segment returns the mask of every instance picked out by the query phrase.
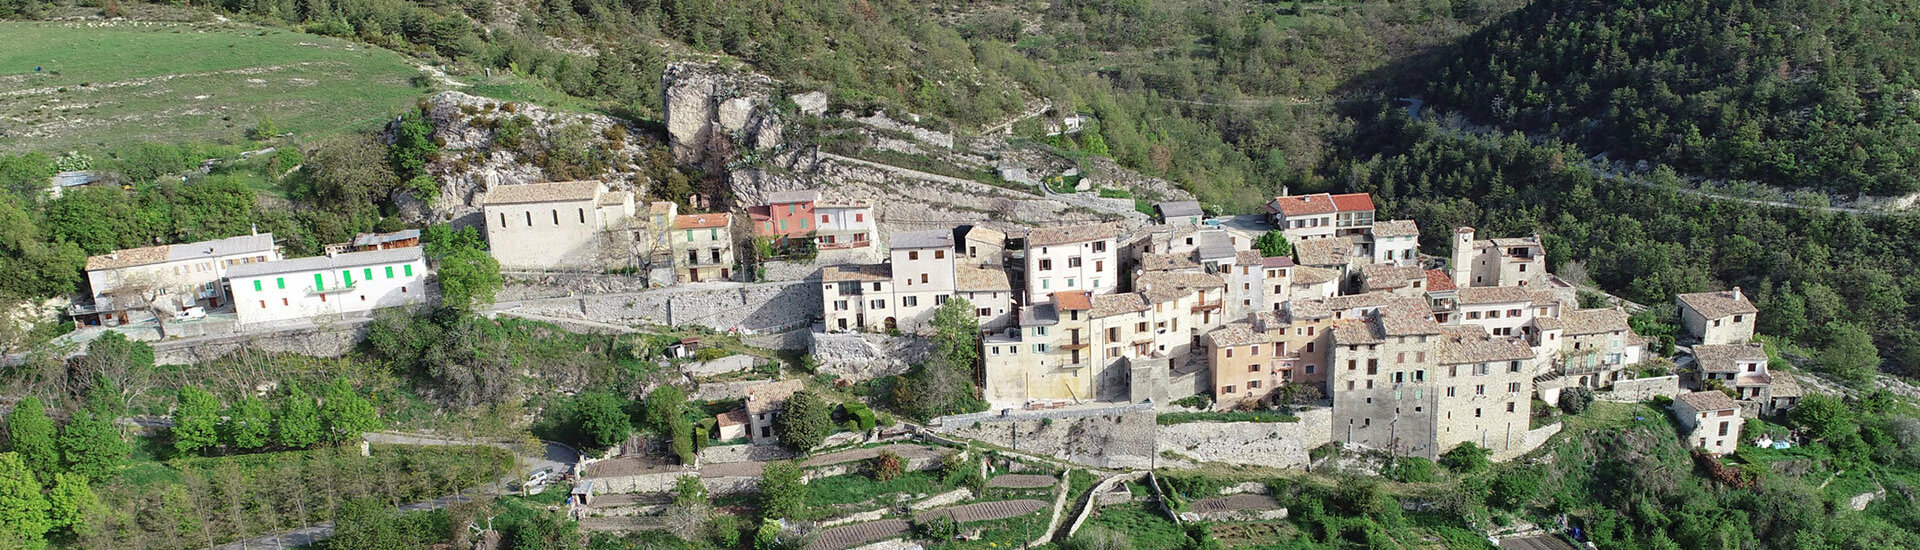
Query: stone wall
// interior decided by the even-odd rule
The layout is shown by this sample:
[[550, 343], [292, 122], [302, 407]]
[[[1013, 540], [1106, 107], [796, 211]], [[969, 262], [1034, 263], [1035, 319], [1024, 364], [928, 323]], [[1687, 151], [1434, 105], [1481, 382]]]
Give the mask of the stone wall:
[[1010, 421], [985, 418], [977, 421], [945, 423], [936, 430], [960, 437], [975, 439], [1011, 448], [1024, 453], [1054, 457], [1085, 465], [1102, 468], [1150, 468], [1155, 450], [1154, 434], [1156, 430], [1155, 415], [1149, 410], [1075, 418], [1026, 418]]
[[1680, 392], [1678, 376], [1668, 376], [1615, 381], [1611, 391], [1596, 393], [1597, 398], [1606, 401], [1635, 403], [1649, 400], [1656, 396], [1677, 397]]
[[1072, 519], [1067, 525], [1066, 536], [1070, 537], [1074, 535], [1102, 504], [1099, 497], [1111, 493], [1116, 486], [1124, 483], [1138, 480], [1144, 476], [1145, 472], [1130, 472], [1114, 475], [1102, 480], [1091, 489], [1087, 496], [1087, 501], [1083, 503]]
[[[633, 493], [653, 493], [670, 492], [680, 477], [696, 473], [692, 470], [685, 471], [598, 478], [594, 478], [597, 492], [604, 494]], [[729, 495], [757, 492], [759, 479], [757, 476], [724, 476], [722, 477], [702, 477], [701, 481], [711, 495]]]
[[496, 303], [528, 300], [558, 298], [578, 295], [643, 292], [652, 289], [645, 277], [637, 275], [621, 275], [581, 272], [528, 272], [502, 271], [503, 285], [496, 297]]
[[153, 344], [156, 365], [192, 364], [207, 361], [243, 351], [255, 351], [271, 353], [289, 353], [320, 357], [338, 357], [351, 351], [365, 335], [365, 329], [370, 319], [361, 318], [323, 326], [266, 333], [208, 337], [195, 339], [157, 342]]
[[710, 447], [698, 451], [698, 463], [703, 465], [722, 464], [756, 461], [785, 460], [795, 457], [797, 453], [782, 445], [761, 445], [741, 444]]
[[750, 284], [732, 283], [702, 283], [637, 293], [581, 296], [577, 298], [533, 301], [520, 304], [515, 310], [535, 315], [582, 318], [599, 322], [632, 325], [679, 325], [696, 324], [719, 330], [741, 329], [759, 331], [774, 329], [777, 333], [807, 324], [817, 313], [822, 301], [818, 283], [802, 281], [787, 282]]
[[1490, 458], [1495, 461], [1505, 461], [1520, 457], [1544, 444], [1554, 435], [1560, 432], [1563, 428], [1563, 424], [1557, 422], [1553, 424], [1525, 432], [1520, 446], [1501, 451], [1496, 451], [1491, 454]]
[[882, 110], [869, 117], [856, 117], [850, 112], [843, 112], [840, 116], [872, 127], [909, 134], [916, 140], [931, 145], [951, 149], [954, 145], [954, 139], [951, 134], [932, 130], [893, 120]]
[[817, 361], [819, 372], [836, 375], [856, 381], [904, 373], [911, 364], [923, 361], [927, 352], [927, 341], [921, 338], [899, 337], [861, 333], [831, 333], [812, 331], [807, 348]]
[[1308, 451], [1331, 441], [1331, 409], [1316, 408], [1299, 412], [1300, 421], [1267, 423], [1245, 422], [1222, 423], [1196, 422], [1160, 426], [1156, 440], [1159, 451], [1171, 451], [1199, 461], [1241, 465], [1255, 465], [1288, 468], [1304, 467], [1309, 461]]

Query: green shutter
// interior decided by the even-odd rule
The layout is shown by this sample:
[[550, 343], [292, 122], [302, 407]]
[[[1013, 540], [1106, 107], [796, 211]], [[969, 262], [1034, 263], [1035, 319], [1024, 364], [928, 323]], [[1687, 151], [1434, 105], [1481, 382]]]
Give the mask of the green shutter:
[[411, 265], [412, 264], [408, 264], [403, 266], [404, 275], [410, 278], [413, 274], [413, 271]]
[[325, 289], [324, 285], [323, 274], [319, 273], [314, 273], [314, 289], [317, 291]]
[[263, 286], [261, 280], [253, 280], [253, 286], [255, 291], [258, 292], [263, 290]]
[[374, 279], [374, 274], [372, 268], [364, 268], [363, 270], [364, 280], [370, 281]]
[[786, 231], [787, 227], [787, 220], [782, 219], [784, 220], [780, 220], [780, 231]]
[[709, 240], [718, 240], [717, 233], [717, 228], [710, 228], [709, 233]]
[[283, 277], [281, 278], [276, 278], [276, 285], [278, 289], [285, 289], [285, 281]]
[[385, 266], [384, 271], [385, 269], [385, 274], [386, 278], [390, 279], [394, 277], [394, 272], [392, 266]]
[[342, 273], [343, 287], [351, 287], [353, 284], [353, 279], [351, 274], [351, 270], [343, 270]]

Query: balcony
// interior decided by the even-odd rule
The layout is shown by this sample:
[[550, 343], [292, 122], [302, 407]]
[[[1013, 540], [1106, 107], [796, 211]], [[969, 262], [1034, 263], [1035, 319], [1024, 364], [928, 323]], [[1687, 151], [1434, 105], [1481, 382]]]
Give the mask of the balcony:
[[357, 283], [346, 283], [348, 284], [316, 288], [310, 286], [306, 288], [306, 292], [310, 295], [326, 295], [337, 294], [354, 291], [357, 287]]
[[1217, 301], [1213, 302], [1206, 302], [1196, 303], [1191, 309], [1192, 312], [1197, 313], [1216, 310], [1220, 309], [1222, 306], [1220, 302]]

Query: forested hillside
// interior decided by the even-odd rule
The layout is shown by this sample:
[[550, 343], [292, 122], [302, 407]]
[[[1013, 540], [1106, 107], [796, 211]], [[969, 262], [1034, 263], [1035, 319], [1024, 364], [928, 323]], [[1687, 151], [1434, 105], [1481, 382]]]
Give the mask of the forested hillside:
[[1440, 108], [1467, 112], [1486, 124], [1558, 136], [1595, 151], [1672, 165], [1684, 174], [1757, 180], [1780, 186], [1819, 188], [1835, 192], [1893, 195], [1920, 191], [1920, 112], [1914, 104], [1920, 93], [1920, 4], [1912, 1], [1678, 0], [1543, 0], [1532, 3], [1480, 31], [1458, 48], [1459, 55], [1425, 89]]

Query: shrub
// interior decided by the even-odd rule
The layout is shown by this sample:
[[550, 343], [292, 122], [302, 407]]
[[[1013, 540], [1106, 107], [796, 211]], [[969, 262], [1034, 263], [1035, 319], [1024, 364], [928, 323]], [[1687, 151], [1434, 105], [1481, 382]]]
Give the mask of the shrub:
[[858, 431], [863, 432], [872, 429], [876, 424], [875, 414], [866, 404], [855, 402], [848, 402], [841, 406], [843, 412], [848, 419], [856, 424], [857, 429], [848, 431]]
[[1208, 409], [1211, 405], [1211, 399], [1204, 395], [1195, 394], [1172, 402], [1173, 405], [1199, 409]]
[[960, 532], [960, 525], [950, 518], [945, 516], [938, 516], [929, 521], [915, 523], [913, 527], [916, 535], [922, 538], [938, 541], [948, 541], [957, 538]]
[[1417, 483], [1434, 481], [1437, 477], [1437, 466], [1433, 461], [1422, 457], [1402, 457], [1395, 460], [1383, 473], [1386, 477], [1402, 482]]
[[735, 353], [724, 348], [712, 347], [704, 347], [696, 350], [694, 356], [697, 361], [704, 362], [710, 361], [734, 355]]
[[1559, 402], [1560, 408], [1568, 414], [1580, 414], [1586, 410], [1595, 399], [1594, 391], [1584, 386], [1576, 386], [1562, 391]]
[[1470, 442], [1466, 442], [1459, 445], [1441, 456], [1441, 464], [1457, 473], [1469, 473], [1483, 471], [1491, 465], [1488, 456], [1488, 450]]
[[899, 477], [904, 474], [904, 462], [900, 456], [890, 451], [882, 451], [880, 454], [869, 460], [869, 465], [875, 479], [882, 482], [890, 481]]

